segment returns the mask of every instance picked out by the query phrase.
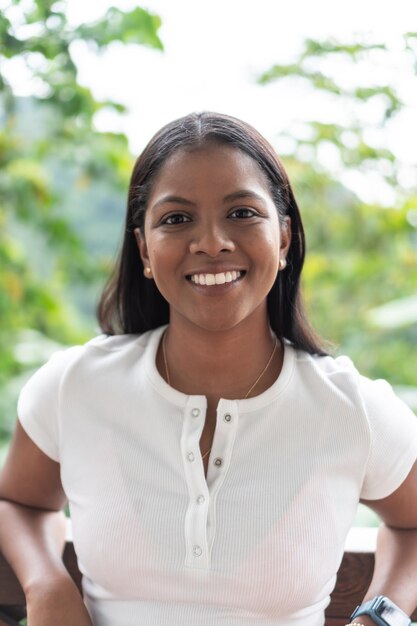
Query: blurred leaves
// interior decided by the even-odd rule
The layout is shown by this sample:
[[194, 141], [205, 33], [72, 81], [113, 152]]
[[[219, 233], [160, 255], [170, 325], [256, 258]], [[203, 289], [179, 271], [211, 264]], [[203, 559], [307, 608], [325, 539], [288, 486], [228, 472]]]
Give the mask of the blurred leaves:
[[138, 7], [129, 12], [124, 12], [112, 6], [107, 12], [104, 18], [90, 25], [80, 26], [76, 31], [77, 35], [84, 40], [92, 40], [100, 47], [105, 46], [114, 41], [118, 40], [124, 43], [134, 43], [147, 45], [153, 48], [163, 49], [162, 43], [157, 35], [157, 31], [161, 24], [160, 18], [151, 14], [142, 8]]
[[[139, 7], [127, 12], [112, 7], [97, 21], [75, 25], [67, 22], [65, 1], [29, 0], [25, 2], [8, 1], [0, 14], [0, 353], [0, 384], [3, 398], [13, 397], [10, 391], [27, 367], [20, 348], [29, 330], [54, 341], [53, 345], [84, 341], [92, 332], [91, 310], [85, 311], [86, 301], [96, 297], [109, 267], [117, 232], [108, 237], [108, 228], [114, 228], [115, 214], [119, 225], [132, 162], [126, 135], [97, 131], [94, 122], [96, 112], [108, 107], [121, 115], [126, 109], [118, 100], [98, 101], [89, 87], [79, 82], [77, 66], [73, 58], [73, 46], [81, 42], [89, 45], [90, 55], [114, 44], [146, 45], [160, 52], [163, 48], [158, 33], [160, 18]], [[16, 94], [15, 69], [26, 76], [26, 89], [31, 95], [23, 97]], [[11, 420], [3, 412], [11, 408], [0, 403], [0, 429]], [[102, 239], [106, 234], [110, 243], [105, 247]]]
[[[310, 104], [321, 103], [314, 109], [323, 111], [320, 117], [312, 115], [296, 120], [276, 142], [287, 147], [282, 157], [289, 171], [305, 223], [308, 251], [304, 277], [304, 289], [313, 321], [321, 333], [336, 344], [337, 351], [349, 354], [367, 376], [386, 378], [395, 384], [416, 386], [415, 355], [417, 340], [417, 318], [415, 306], [417, 283], [417, 178], [404, 175], [411, 168], [390, 150], [387, 136], [394, 119], [411, 110], [412, 105], [404, 101], [402, 85], [417, 94], [417, 33], [407, 33], [391, 48], [385, 43], [357, 38], [352, 42], [306, 40], [298, 56], [290, 64], [274, 65], [259, 77], [259, 84], [280, 83], [286, 86], [286, 98], [290, 97], [291, 81], [299, 88], [300, 81]], [[402, 84], [395, 79], [400, 72]]]

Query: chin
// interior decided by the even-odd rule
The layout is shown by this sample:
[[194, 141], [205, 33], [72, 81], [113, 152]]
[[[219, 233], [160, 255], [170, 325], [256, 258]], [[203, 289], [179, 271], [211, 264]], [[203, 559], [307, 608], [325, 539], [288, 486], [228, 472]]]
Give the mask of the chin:
[[182, 319], [181, 326], [185, 323], [194, 326], [194, 328], [203, 330], [209, 332], [218, 333], [230, 331], [240, 326], [247, 326], [248, 332], [249, 329], [265, 323], [268, 319], [266, 299], [259, 305], [245, 307], [233, 305], [212, 307], [212, 306], [190, 308], [188, 311], [171, 308], [171, 322], [175, 323], [174, 321], [177, 317]]
[[235, 317], [233, 318], [229, 316], [226, 320], [224, 316], [214, 318], [213, 316], [211, 317], [207, 317], [201, 318], [197, 320], [192, 320], [193, 324], [206, 331], [213, 332], [223, 332], [231, 330], [239, 326], [243, 322], [245, 321], [246, 317]]

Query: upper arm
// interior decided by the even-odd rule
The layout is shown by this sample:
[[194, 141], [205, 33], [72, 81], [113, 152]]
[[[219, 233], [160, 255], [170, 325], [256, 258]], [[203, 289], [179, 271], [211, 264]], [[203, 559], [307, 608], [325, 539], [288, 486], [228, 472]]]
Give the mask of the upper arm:
[[387, 525], [400, 528], [417, 528], [417, 460], [415, 462], [406, 478], [400, 486], [392, 493], [387, 497], [377, 500], [369, 500], [361, 499], [361, 502], [376, 512]]
[[41, 451], [26, 433], [18, 420], [10, 446], [5, 465], [0, 474], [0, 498], [21, 504], [37, 508], [49, 510], [59, 510], [63, 508], [66, 502], [66, 497], [60, 480], [60, 465]]

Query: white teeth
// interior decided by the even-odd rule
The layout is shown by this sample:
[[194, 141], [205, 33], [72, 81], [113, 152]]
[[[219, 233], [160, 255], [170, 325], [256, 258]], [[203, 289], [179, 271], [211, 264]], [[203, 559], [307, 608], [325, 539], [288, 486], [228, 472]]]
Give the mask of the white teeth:
[[238, 279], [243, 273], [239, 271], [229, 271], [224, 273], [210, 274], [195, 274], [191, 276], [191, 281], [197, 284], [204, 285], [211, 285], [228, 283]]

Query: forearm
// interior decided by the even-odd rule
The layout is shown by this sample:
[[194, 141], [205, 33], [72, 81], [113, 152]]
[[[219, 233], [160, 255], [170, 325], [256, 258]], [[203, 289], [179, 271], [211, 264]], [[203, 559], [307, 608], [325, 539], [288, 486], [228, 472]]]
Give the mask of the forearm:
[[[370, 586], [364, 598], [364, 602], [378, 595], [386, 595], [405, 612], [410, 615], [415, 609], [417, 605], [417, 588], [416, 584], [417, 566], [417, 529], [399, 529], [383, 525], [379, 528], [374, 572]], [[369, 618], [359, 617], [355, 621], [362, 623], [366, 626], [373, 623]]]
[[26, 595], [35, 587], [47, 584], [57, 578], [68, 576], [62, 560], [62, 554], [65, 543], [65, 518], [63, 512], [52, 512], [32, 508], [5, 501], [0, 499], [0, 549], [14, 571]]

